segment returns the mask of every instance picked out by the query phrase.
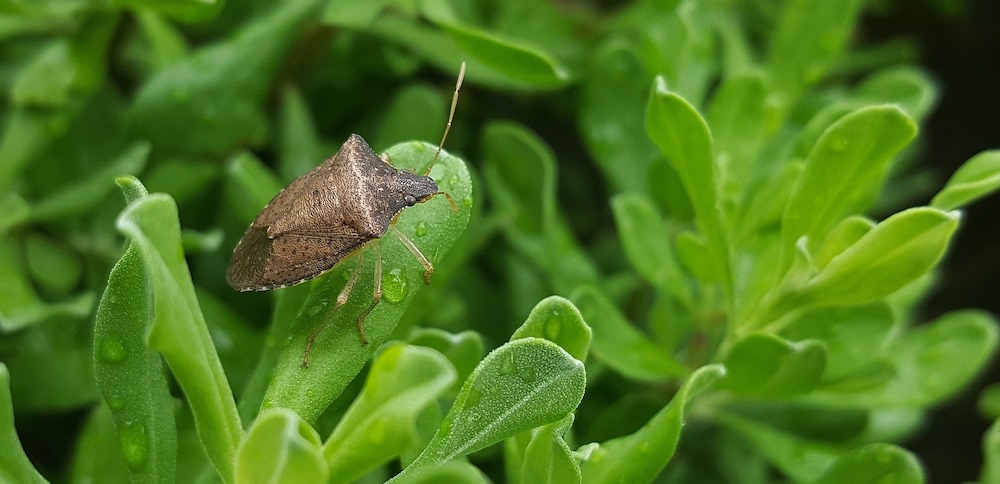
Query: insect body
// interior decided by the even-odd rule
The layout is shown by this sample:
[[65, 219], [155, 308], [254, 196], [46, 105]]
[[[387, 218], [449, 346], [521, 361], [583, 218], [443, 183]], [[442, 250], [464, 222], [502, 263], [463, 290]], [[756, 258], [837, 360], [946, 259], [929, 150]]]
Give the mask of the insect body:
[[366, 243], [384, 236], [393, 219], [402, 209], [428, 199], [439, 191], [437, 184], [429, 176], [417, 175], [404, 170], [397, 170], [377, 156], [361, 136], [355, 134], [350, 136], [334, 156], [296, 180], [276, 195], [252, 223], [236, 247], [227, 274], [227, 280], [233, 288], [242, 291], [262, 291], [291, 286], [319, 276]]
[[[378, 240], [390, 229], [423, 266], [425, 283], [429, 284], [433, 266], [417, 247], [393, 225], [396, 216], [405, 208], [427, 200], [438, 194], [444, 194], [454, 211], [456, 207], [450, 196], [442, 191], [430, 176], [397, 169], [375, 154], [362, 136], [352, 134], [335, 155], [299, 178], [277, 194], [252, 223], [236, 246], [227, 273], [228, 284], [239, 291], [261, 291], [282, 288], [310, 280], [326, 272], [349, 255], [357, 253], [356, 269], [336, 299], [334, 311], [346, 303], [360, 275], [364, 251], [358, 250], [370, 242], [376, 250], [375, 277], [372, 301], [357, 319], [361, 341], [367, 345], [363, 320], [381, 300], [382, 262]], [[447, 125], [433, 162], [437, 160], [450, 128], [465, 70], [463, 62], [457, 81]], [[328, 322], [329, 318], [307, 338], [303, 366], [307, 366], [312, 343]]]

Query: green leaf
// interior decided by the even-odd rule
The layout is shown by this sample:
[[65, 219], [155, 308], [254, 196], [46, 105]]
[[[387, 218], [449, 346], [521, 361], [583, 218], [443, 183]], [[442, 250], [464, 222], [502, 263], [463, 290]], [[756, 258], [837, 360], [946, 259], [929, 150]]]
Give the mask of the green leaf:
[[[185, 394], [195, 417], [195, 423], [206, 452], [224, 481], [232, 481], [234, 474], [233, 463], [236, 450], [243, 433], [233, 396], [198, 303], [181, 247], [179, 223], [176, 206], [170, 197], [162, 194], [152, 194], [134, 201], [122, 212], [117, 222], [118, 229], [135, 243], [140, 253], [152, 288], [153, 308], [153, 322], [147, 336], [148, 345], [162, 354]], [[140, 184], [135, 178], [121, 178], [118, 184], [126, 186]], [[136, 191], [136, 188], [127, 188], [122, 191]]]
[[399, 477], [397, 481], [401, 483], [412, 484], [437, 484], [441, 483], [468, 484], [486, 484], [492, 482], [475, 466], [465, 461], [457, 460], [453, 460], [437, 466], [428, 468], [424, 468], [416, 472]]
[[818, 82], [827, 74], [833, 62], [840, 54], [848, 37], [854, 26], [862, 2], [858, 0], [831, 2], [820, 0], [795, 0], [785, 3], [778, 25], [771, 42], [768, 64], [770, 75], [775, 89], [785, 97], [784, 104], [789, 107], [805, 88]]
[[926, 481], [920, 463], [915, 455], [904, 449], [891, 444], [873, 443], [864, 446], [838, 457], [823, 474], [813, 482], [820, 484], [832, 484], [848, 482], [861, 484], [908, 483], [920, 484]]
[[323, 459], [320, 447], [320, 438], [316, 431], [293, 412], [287, 409], [277, 408], [263, 411], [248, 430], [235, 458], [236, 483], [287, 483], [326, 482], [331, 473]]
[[995, 420], [989, 428], [983, 438], [982, 447], [984, 462], [981, 472], [980, 481], [984, 483], [994, 483], [1000, 481], [1000, 420]]
[[834, 393], [823, 395], [822, 399], [834, 404], [845, 404], [869, 406], [904, 406], [922, 408], [941, 401], [957, 393], [984, 369], [985, 365], [996, 352], [998, 341], [998, 323], [992, 315], [975, 309], [947, 313], [931, 323], [911, 330], [888, 347], [885, 352], [889, 357], [895, 369], [895, 377], [888, 380], [882, 385], [863, 392], [851, 393]]
[[571, 483], [581, 483], [582, 477], [579, 463], [564, 438], [571, 427], [574, 419], [573, 414], [569, 414], [563, 420], [543, 426], [531, 432], [531, 439], [526, 448], [519, 482], [528, 483], [550, 483], [554, 484]]
[[874, 222], [864, 216], [849, 216], [833, 227], [823, 240], [813, 257], [812, 261], [817, 269], [824, 269], [832, 259], [857, 242], [877, 225]]
[[649, 281], [655, 284], [662, 291], [668, 292], [686, 305], [692, 305], [692, 296], [687, 282], [672, 248], [668, 234], [662, 217], [649, 199], [639, 194], [623, 194], [612, 197], [611, 206], [623, 248], [633, 267]]
[[[365, 248], [363, 271], [346, 304], [333, 313], [336, 295], [340, 292], [348, 276], [345, 270], [355, 267], [355, 259], [339, 264], [329, 274], [310, 283], [310, 292], [286, 340], [264, 399], [264, 407], [288, 407], [308, 421], [314, 421], [358, 374], [379, 346], [388, 339], [414, 297], [423, 285], [423, 267], [396, 237], [387, 233], [379, 242], [383, 263], [383, 298], [365, 319], [365, 330], [371, 344], [361, 345], [356, 318], [372, 302], [375, 250]], [[457, 211], [453, 212], [447, 200], [442, 196], [406, 209], [397, 218], [396, 227], [420, 248], [421, 252], [435, 265], [442, 260], [466, 227], [473, 203], [472, 182], [465, 162], [443, 151], [430, 174], [456, 203]], [[423, 173], [435, 154], [436, 146], [423, 142], [407, 142], [393, 146], [386, 152], [397, 168], [406, 168], [415, 173]], [[307, 338], [323, 324], [328, 326], [317, 334], [307, 368], [303, 368], [303, 357]]]
[[598, 273], [593, 261], [582, 249], [556, 208], [556, 161], [551, 150], [540, 137], [521, 125], [510, 122], [494, 122], [483, 128], [483, 151], [486, 164], [484, 172], [497, 213], [512, 220], [512, 226], [503, 232], [509, 242], [533, 263], [544, 269], [556, 293], [569, 293], [581, 284], [597, 283]]
[[155, 12], [183, 22], [204, 22], [218, 15], [226, 3], [224, 0], [113, 0], [115, 4], [122, 7], [129, 8], [142, 12]]
[[600, 483], [609, 482], [651, 482], [662, 470], [672, 458], [677, 446], [684, 420], [684, 414], [688, 403], [697, 395], [725, 375], [725, 368], [720, 364], [704, 366], [694, 371], [677, 392], [671, 402], [650, 419], [642, 428], [632, 434], [602, 443], [582, 464], [581, 468], [583, 477], [586, 482]]
[[119, 437], [118, 446], [133, 479], [166, 482], [175, 480], [177, 446], [177, 432], [174, 417], [174, 403], [165, 377], [160, 355], [146, 346], [145, 335], [151, 316], [148, 294], [150, 285], [143, 264], [142, 254], [136, 244], [130, 244], [121, 258], [111, 271], [105, 292], [98, 307], [94, 328], [94, 365], [97, 384], [107, 404]]
[[241, 144], [260, 140], [264, 136], [265, 122], [261, 105], [270, 87], [271, 79], [279, 67], [301, 23], [315, 10], [317, 0], [294, 0], [275, 5], [271, 12], [245, 25], [240, 32], [227, 36], [224, 41], [205, 47], [160, 71], [141, 87], [131, 108], [130, 117], [133, 136], [148, 139], [157, 153], [221, 155], [231, 151]]
[[649, 80], [651, 75], [646, 72], [633, 45], [619, 40], [610, 40], [598, 48], [590, 65], [590, 71], [582, 80], [582, 96], [579, 112], [579, 124], [589, 151], [601, 168], [606, 178], [620, 191], [648, 192], [650, 183], [650, 169], [658, 156], [658, 151], [644, 132], [643, 119], [633, 113], [640, 112], [648, 101]]
[[24, 243], [24, 255], [31, 278], [38, 287], [45, 293], [61, 295], [66, 295], [76, 289], [82, 277], [83, 269], [79, 255], [66, 246], [37, 233], [30, 233], [25, 236]]
[[761, 454], [769, 460], [783, 473], [796, 482], [810, 482], [827, 470], [842, 453], [840, 449], [828, 443], [811, 440], [787, 432], [763, 423], [730, 413], [719, 412], [718, 421], [739, 434], [749, 441], [757, 453]]
[[895, 106], [871, 106], [856, 110], [841, 118], [826, 130], [809, 153], [804, 170], [787, 204], [782, 221], [782, 271], [791, 264], [795, 243], [802, 236], [807, 236], [811, 244], [820, 242], [830, 229], [846, 216], [865, 212], [878, 194], [893, 157], [909, 143], [916, 134], [916, 125], [902, 110]]
[[[280, 137], [278, 141], [279, 153], [279, 170], [283, 179], [292, 180], [306, 173], [316, 165], [316, 161], [324, 157], [324, 147], [316, 127], [307, 102], [300, 89], [291, 86], [282, 90], [281, 105], [281, 110], [279, 114], [280, 132]], [[331, 2], [330, 5], [344, 5], [339, 2]], [[375, 4], [378, 2], [367, 2], [364, 4]]]
[[447, 122], [448, 107], [441, 95], [441, 90], [434, 86], [423, 84], [406, 85], [396, 93], [380, 120], [377, 134], [371, 138], [371, 145], [376, 151], [401, 140], [419, 139], [432, 140], [439, 138]]
[[555, 88], [564, 85], [569, 79], [569, 75], [559, 63], [545, 52], [511, 38], [487, 31], [482, 28], [460, 22], [451, 10], [451, 6], [445, 1], [428, 0], [421, 3], [421, 10], [430, 20], [446, 31], [457, 46], [485, 65], [511, 78], [537, 88]]
[[402, 477], [476, 451], [523, 431], [562, 419], [576, 408], [582, 398], [586, 383], [585, 371], [582, 363], [548, 340], [528, 337], [509, 342], [487, 355], [466, 382], [434, 437], [421, 454], [398, 477]]
[[869, 305], [841, 308], [825, 308], [811, 311], [802, 315], [783, 329], [781, 335], [794, 341], [812, 340], [822, 342], [827, 356], [823, 381], [828, 383], [858, 375], [863, 375], [867, 369], [883, 361], [883, 350], [888, 343], [894, 326], [893, 315], [887, 304], [878, 302]]
[[97, 405], [89, 415], [84, 423], [77, 441], [69, 474], [69, 482], [79, 483], [92, 482], [126, 482], [130, 480], [129, 470], [121, 453], [113, 451], [119, 447], [119, 436], [110, 410], [107, 405]]
[[727, 204], [738, 204], [741, 200], [741, 195], [755, 178], [755, 162], [766, 136], [765, 102], [766, 94], [764, 82], [760, 75], [746, 74], [727, 78], [721, 85], [713, 98], [708, 111], [708, 123], [712, 130], [715, 160], [718, 166], [719, 180], [719, 187]]
[[724, 235], [718, 203], [716, 166], [714, 162], [711, 134], [705, 121], [693, 106], [677, 94], [668, 90], [664, 77], [658, 77], [646, 111], [646, 132], [663, 154], [674, 166], [692, 202], [698, 227], [705, 237], [712, 256], [713, 267], [718, 279], [723, 282], [723, 288], [727, 293], [731, 291], [731, 280], [729, 264], [728, 245]]
[[544, 338], [557, 344], [573, 357], [581, 361], [585, 361], [591, 342], [591, 330], [584, 320], [578, 309], [567, 299], [557, 296], [550, 296], [540, 302], [534, 307], [524, 323], [512, 334], [511, 341], [527, 337]]
[[238, 213], [240, 221], [248, 225], [255, 218], [261, 207], [265, 206], [282, 188], [282, 184], [276, 175], [251, 153], [241, 152], [233, 157], [227, 162], [226, 175], [228, 184], [226, 194], [228, 202]]
[[0, 213], [6, 214], [0, 221], [0, 235], [6, 235], [9, 229], [16, 227], [28, 219], [30, 214], [31, 209], [28, 204], [21, 196], [14, 192], [7, 192], [0, 200]]
[[773, 335], [761, 333], [755, 333], [744, 337], [735, 342], [725, 358], [726, 378], [723, 383], [729, 389], [737, 393], [769, 397], [783, 397], [808, 393], [818, 384], [826, 366], [827, 358], [824, 346], [816, 341], [789, 342]]
[[[483, 357], [484, 349], [482, 336], [474, 331], [463, 331], [455, 334], [436, 328], [414, 328], [408, 338], [410, 344], [432, 348], [443, 354], [457, 370], [457, 381], [464, 381], [471, 373]], [[455, 388], [456, 393], [459, 388]]]
[[31, 213], [32, 219], [36, 221], [44, 221], [68, 217], [91, 211], [98, 202], [113, 189], [113, 182], [117, 176], [138, 174], [145, 166], [150, 150], [149, 142], [136, 142], [117, 158], [84, 180], [79, 181], [33, 205]]
[[866, 304], [891, 294], [930, 270], [942, 256], [958, 223], [959, 212], [948, 213], [928, 207], [918, 207], [895, 214], [877, 225], [853, 244], [832, 259], [820, 272], [798, 287], [786, 290], [785, 307], [844, 306]]
[[361, 393], [353, 402], [323, 446], [323, 455], [330, 468], [330, 473], [339, 481], [352, 481], [396, 456], [419, 439], [417, 428], [417, 418], [426, 407], [433, 404], [456, 380], [456, 371], [445, 357], [436, 351], [428, 348], [397, 343], [385, 346], [375, 358]]
[[13, 405], [10, 388], [10, 375], [5, 365], [0, 361], [0, 480], [8, 482], [31, 483], [44, 483], [48, 482], [34, 467], [24, 453], [14, 425]]
[[1000, 150], [992, 150], [977, 154], [964, 163], [949, 180], [945, 187], [933, 199], [930, 205], [943, 210], [951, 210], [961, 208], [1000, 189]]

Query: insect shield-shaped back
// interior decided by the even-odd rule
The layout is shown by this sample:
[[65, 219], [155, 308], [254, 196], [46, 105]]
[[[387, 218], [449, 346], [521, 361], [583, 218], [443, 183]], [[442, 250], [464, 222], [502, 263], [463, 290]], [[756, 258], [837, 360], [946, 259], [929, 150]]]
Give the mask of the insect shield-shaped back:
[[350, 136], [334, 156], [294, 181], [275, 196], [252, 223], [235, 248], [227, 273], [228, 284], [239, 291], [261, 291], [291, 286], [319, 276], [366, 243], [384, 235], [395, 216], [404, 208], [426, 200], [438, 192], [438, 186], [430, 177], [397, 170], [376, 155], [362, 137], [355, 134]]

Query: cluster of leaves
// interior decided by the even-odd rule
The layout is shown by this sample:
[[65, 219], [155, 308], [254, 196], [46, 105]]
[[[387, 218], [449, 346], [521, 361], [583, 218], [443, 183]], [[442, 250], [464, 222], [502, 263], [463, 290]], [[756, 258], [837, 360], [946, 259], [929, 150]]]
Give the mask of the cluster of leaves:
[[[612, 12], [573, 2], [247, 0], [229, 1], [51, 0], [34, 3], [0, 1], [2, 80], [10, 95], [3, 109], [0, 166], [0, 481], [144, 481], [305, 482], [368, 480], [479, 482], [502, 475], [511, 482], [771, 482], [776, 471], [800, 482], [919, 482], [924, 478], [917, 456], [893, 443], [917, 430], [927, 409], [965, 387], [996, 351], [998, 333], [993, 316], [962, 310], [916, 326], [915, 312], [960, 221], [960, 208], [1000, 188], [1000, 151], [972, 157], [927, 204], [871, 218], [916, 197], [922, 178], [906, 168], [917, 127], [937, 100], [934, 82], [895, 48], [847, 49], [862, 1], [789, 0], [779, 5], [689, 0], [640, 0]], [[404, 211], [395, 223], [436, 265], [431, 287], [422, 288], [422, 267], [391, 234], [380, 241], [384, 298], [365, 321], [370, 346], [360, 345], [355, 318], [372, 300], [374, 253], [306, 284], [258, 296], [235, 294], [223, 282], [230, 249], [257, 212], [281, 187], [328, 156], [354, 130], [401, 168], [430, 173], [456, 205], [441, 196]], [[71, 462], [28, 460], [13, 425], [14, 415], [51, 415], [81, 409], [88, 411], [80, 433], [44, 431], [72, 456]], [[435, 146], [415, 140], [436, 140], [446, 122], [449, 80], [462, 60], [468, 62], [467, 90], [449, 147], [468, 154], [469, 164], [447, 152], [431, 167]], [[530, 122], [572, 154], [565, 132], [578, 130], [588, 161], [560, 162]], [[1000, 479], [1000, 425], [986, 439], [984, 479]], [[333, 311], [336, 296], [353, 270], [363, 271], [348, 303]], [[552, 130], [530, 102], [549, 103], [565, 125]], [[307, 368], [301, 366], [305, 341], [323, 324]], [[438, 86], [412, 80], [434, 69]]]

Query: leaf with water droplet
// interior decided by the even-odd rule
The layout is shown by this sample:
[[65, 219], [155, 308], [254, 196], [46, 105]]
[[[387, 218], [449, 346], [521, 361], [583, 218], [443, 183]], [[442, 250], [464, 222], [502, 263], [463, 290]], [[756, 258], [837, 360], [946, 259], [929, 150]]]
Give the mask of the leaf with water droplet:
[[[330, 467], [331, 474], [344, 481], [350, 481], [360, 477], [370, 470], [397, 456], [417, 439], [417, 419], [421, 412], [456, 382], [456, 370], [441, 353], [429, 348], [396, 343], [383, 348], [376, 356], [361, 393], [354, 401], [323, 446], [323, 455]], [[372, 435], [381, 435], [381, 440], [373, 441]]]
[[585, 361], [587, 356], [591, 340], [591, 328], [587, 325], [579, 311], [569, 300], [558, 296], [550, 296], [537, 304], [532, 310], [524, 323], [511, 335], [511, 340], [532, 336], [547, 339], [557, 344], [578, 360]]
[[820, 243], [831, 228], [848, 215], [865, 213], [878, 195], [893, 158], [915, 137], [917, 129], [912, 119], [896, 105], [880, 105], [860, 108], [840, 118], [824, 131], [809, 152], [804, 169], [787, 203], [781, 225], [783, 270], [792, 265], [795, 242], [805, 235], [811, 243]]
[[[121, 451], [127, 462], [129, 471], [134, 479], [146, 481], [174, 481], [176, 472], [177, 431], [174, 416], [174, 403], [165, 377], [161, 356], [146, 345], [145, 336], [150, 319], [148, 293], [148, 281], [139, 249], [131, 243], [110, 273], [105, 292], [98, 306], [94, 327], [94, 368], [97, 385], [110, 409], [115, 425], [119, 430]], [[145, 188], [136, 183], [125, 191], [138, 194], [135, 201], [145, 196]], [[141, 438], [135, 435], [134, 428], [142, 428]]]
[[[396, 478], [433, 467], [483, 448], [520, 432], [562, 419], [574, 410], [581, 400], [586, 386], [584, 365], [553, 343], [544, 339], [528, 337], [509, 342], [487, 355], [467, 380], [437, 433], [421, 454]], [[534, 381], [528, 381], [518, 369], [528, 365], [535, 373]], [[472, 393], [480, 395], [474, 405], [470, 402]]]
[[[314, 421], [357, 375], [380, 345], [387, 340], [416, 295], [423, 287], [423, 268], [413, 254], [390, 232], [378, 240], [383, 261], [383, 302], [376, 305], [365, 319], [365, 331], [370, 344], [361, 344], [357, 327], [357, 318], [372, 301], [375, 251], [366, 247], [360, 275], [347, 303], [335, 311], [331, 306], [344, 285], [342, 273], [356, 266], [354, 258], [335, 266], [329, 275], [318, 278], [310, 283], [304, 307], [317, 310], [299, 312], [288, 334], [265, 395], [275, 406], [293, 409], [307, 421]], [[415, 234], [417, 225], [422, 222], [427, 226], [426, 235], [410, 240], [437, 265], [466, 228], [472, 210], [461, 205], [454, 212], [445, 196], [439, 196], [403, 210], [396, 219], [396, 227], [404, 234]], [[438, 146], [423, 142], [404, 142], [391, 147], [386, 152], [396, 168], [418, 173], [425, 172]], [[456, 201], [473, 196], [471, 177], [465, 162], [443, 151], [430, 174], [440, 181], [456, 174], [461, 181], [454, 189], [445, 189]], [[306, 339], [325, 321], [329, 323], [315, 338], [307, 369], [302, 367]], [[314, 398], [305, 398], [303, 387], [315, 389]]]

